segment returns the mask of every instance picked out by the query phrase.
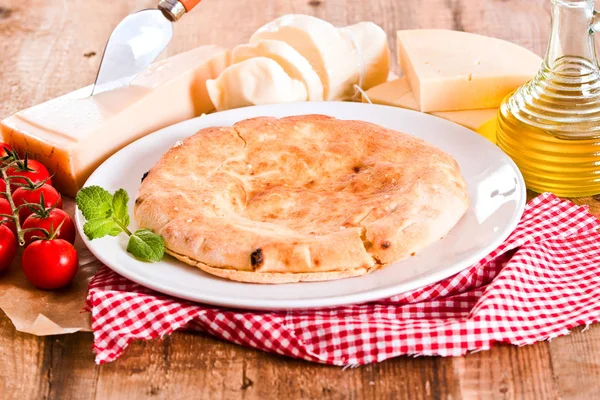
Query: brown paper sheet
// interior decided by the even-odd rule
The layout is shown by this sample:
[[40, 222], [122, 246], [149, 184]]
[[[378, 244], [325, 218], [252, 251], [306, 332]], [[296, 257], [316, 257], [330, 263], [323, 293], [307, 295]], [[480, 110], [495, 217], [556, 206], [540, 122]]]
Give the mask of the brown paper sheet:
[[[40, 336], [72, 333], [79, 331], [90, 331], [90, 314], [83, 311], [88, 284], [96, 271], [101, 265], [89, 251], [78, 236], [75, 244], [79, 257], [79, 270], [72, 284], [62, 290], [48, 291], [36, 289], [25, 277], [21, 267], [21, 250], [8, 270], [0, 274], [0, 307], [12, 322], [17, 330], [23, 332]], [[71, 198], [63, 198], [64, 208], [72, 217], [74, 213], [75, 203]]]

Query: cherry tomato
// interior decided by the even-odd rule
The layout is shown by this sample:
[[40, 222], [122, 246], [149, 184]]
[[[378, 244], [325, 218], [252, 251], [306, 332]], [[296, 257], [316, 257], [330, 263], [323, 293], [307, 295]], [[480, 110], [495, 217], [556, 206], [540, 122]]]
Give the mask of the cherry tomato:
[[[12, 215], [12, 209], [8, 200], [4, 198], [0, 198], [0, 214]], [[2, 223], [2, 225], [5, 225], [9, 228], [10, 232], [11, 230], [16, 238], [17, 234], [17, 233], [15, 224], [11, 218], [5, 217], [0, 217], [0, 221], [7, 221]]]
[[11, 231], [6, 225], [0, 225], [0, 271], [4, 270], [9, 267], [15, 256], [17, 249], [17, 245], [16, 241], [15, 236]]
[[76, 251], [72, 244], [62, 239], [53, 239], [49, 240], [39, 240], [35, 241], [25, 248], [22, 257], [22, 267], [26, 277], [35, 286], [41, 289], [56, 289], [61, 288], [69, 284], [76, 275], [78, 267], [78, 256]]
[[[60, 193], [53, 187], [47, 184], [44, 184], [37, 188], [31, 188], [27, 186], [23, 186], [16, 189], [12, 195], [13, 201], [16, 207], [28, 203], [40, 205], [42, 193], [44, 197], [44, 202], [43, 206], [46, 208], [56, 207], [54, 208], [62, 208], [62, 199]], [[19, 214], [20, 222], [23, 223], [27, 217], [34, 212], [28, 207], [20, 207]]]
[[5, 198], [6, 198], [6, 195], [4, 194], [2, 194], [6, 192], [6, 182], [2, 179], [0, 179], [0, 192], [0, 197]]
[[[25, 221], [22, 226], [23, 229], [40, 228], [45, 229], [47, 232], [56, 231], [55, 238], [66, 240], [70, 243], [73, 244], [75, 240], [75, 226], [70, 216], [65, 211], [55, 208], [50, 211], [41, 215], [31, 214]], [[24, 238], [26, 242], [26, 246], [35, 240], [44, 237], [44, 232], [41, 230], [32, 230], [24, 233]]]
[[[46, 184], [51, 185], [52, 183], [49, 172], [43, 164], [35, 160], [21, 160], [18, 165], [14, 165], [7, 169], [7, 176], [23, 176], [28, 178], [35, 184], [46, 180]], [[12, 189], [14, 190], [20, 186], [16, 184], [25, 184], [28, 182], [23, 178], [14, 178], [10, 180]]]

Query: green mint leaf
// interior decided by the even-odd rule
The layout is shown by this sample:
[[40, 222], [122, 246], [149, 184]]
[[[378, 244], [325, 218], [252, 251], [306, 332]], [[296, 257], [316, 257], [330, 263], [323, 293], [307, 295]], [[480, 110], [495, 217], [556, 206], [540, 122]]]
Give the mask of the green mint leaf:
[[98, 186], [91, 186], [81, 189], [76, 196], [76, 202], [78, 207], [81, 211], [86, 220], [103, 219], [110, 217], [113, 211], [112, 200], [113, 202], [113, 196], [106, 190]]
[[141, 229], [131, 234], [127, 228], [130, 222], [128, 211], [129, 196], [124, 189], [119, 189], [112, 195], [104, 189], [98, 186], [89, 186], [80, 190], [76, 197], [76, 202], [86, 221], [84, 225], [84, 233], [91, 240], [103, 237], [107, 235], [116, 236], [122, 232], [126, 232], [130, 236], [126, 251], [138, 258], [145, 261], [160, 261], [164, 254], [164, 241], [162, 237], [147, 229]]
[[127, 251], [136, 257], [142, 260], [156, 262], [161, 260], [164, 254], [164, 241], [162, 237], [147, 229], [140, 229], [133, 233], [128, 242]]
[[106, 236], [106, 235], [115, 236], [122, 232], [121, 228], [113, 219], [109, 218], [102, 219], [96, 219], [88, 221], [84, 224], [84, 232], [90, 240], [97, 239]]
[[127, 203], [128, 204], [129, 197], [127, 193], [124, 189], [118, 189], [113, 196], [112, 202], [113, 212], [114, 210], [113, 218], [121, 224], [122, 226], [127, 227], [130, 222]]

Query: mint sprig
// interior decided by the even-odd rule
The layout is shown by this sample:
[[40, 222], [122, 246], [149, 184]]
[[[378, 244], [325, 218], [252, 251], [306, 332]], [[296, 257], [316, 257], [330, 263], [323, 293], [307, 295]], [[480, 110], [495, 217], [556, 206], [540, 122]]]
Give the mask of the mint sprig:
[[126, 250], [139, 259], [145, 261], [159, 261], [164, 256], [164, 242], [162, 237], [147, 229], [140, 229], [132, 233], [128, 228], [130, 221], [127, 205], [129, 197], [125, 189], [119, 189], [113, 195], [100, 186], [89, 186], [80, 190], [76, 197], [76, 204], [86, 220], [84, 227], [84, 232], [91, 241], [106, 236], [116, 236], [124, 231], [130, 238]]

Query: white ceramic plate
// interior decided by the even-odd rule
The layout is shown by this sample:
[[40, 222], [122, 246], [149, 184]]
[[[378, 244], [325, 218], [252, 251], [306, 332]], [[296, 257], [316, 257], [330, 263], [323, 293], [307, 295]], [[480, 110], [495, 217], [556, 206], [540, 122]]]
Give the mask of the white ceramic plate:
[[[83, 233], [83, 217], [78, 211], [76, 216], [79, 232], [91, 252], [105, 264], [118, 273], [145, 286], [167, 294], [194, 301], [217, 305], [254, 309], [286, 309], [324, 307], [372, 301], [415, 289], [453, 275], [484, 257], [499, 245], [515, 228], [523, 212], [526, 196], [524, 181], [515, 164], [498, 148], [474, 132], [453, 123], [425, 114], [392, 107], [355, 103], [329, 102], [308, 102], [251, 107], [221, 112], [183, 122], [144, 137], [119, 151], [100, 166], [87, 181], [86, 186], [99, 185], [112, 192], [124, 187], [130, 195], [129, 211], [132, 217], [133, 204], [143, 173], [150, 169], [168, 148], [202, 128], [213, 126], [229, 126], [240, 120], [258, 116], [282, 116], [320, 113], [343, 119], [355, 119], [367, 121], [417, 136], [448, 152], [456, 159], [467, 182], [472, 203], [467, 213], [447, 236], [416, 256], [389, 266], [366, 276], [323, 282], [274, 285], [263, 285], [233, 282], [212, 276], [167, 256], [159, 263], [147, 263], [136, 260], [126, 252], [126, 235], [88, 241]], [[138, 228], [132, 221], [132, 230]]]

